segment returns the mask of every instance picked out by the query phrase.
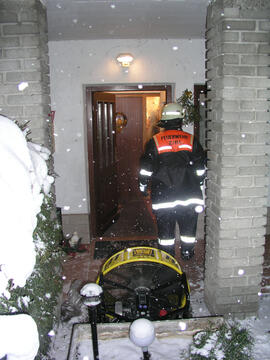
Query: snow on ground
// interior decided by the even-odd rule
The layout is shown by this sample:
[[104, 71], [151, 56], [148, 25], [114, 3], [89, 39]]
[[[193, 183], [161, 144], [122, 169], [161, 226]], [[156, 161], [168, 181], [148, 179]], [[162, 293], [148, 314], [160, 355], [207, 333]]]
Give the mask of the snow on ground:
[[255, 360], [270, 360], [270, 294], [266, 295], [261, 295], [259, 301], [259, 309], [258, 316], [243, 320], [240, 323], [245, 327], [250, 330], [251, 334], [255, 340], [254, 349], [254, 356]]
[[[259, 311], [257, 317], [252, 317], [240, 321], [240, 324], [249, 329], [255, 341], [254, 348], [254, 360], [270, 360], [270, 295], [261, 295], [259, 299]], [[172, 338], [156, 338], [153, 343], [149, 346], [149, 350], [152, 360], [180, 360], [189, 359], [188, 354], [188, 348], [190, 344], [190, 339], [184, 339], [177, 342]], [[119, 340], [107, 340], [99, 341], [99, 355], [100, 360], [111, 360], [115, 359], [120, 360], [137, 360], [142, 358], [142, 350], [134, 345], [129, 338]], [[52, 360], [67, 360], [67, 357], [73, 324], [80, 322], [85, 318], [85, 314], [81, 317], [73, 317], [68, 323], [61, 323], [55, 337], [53, 348], [50, 353]], [[191, 305], [193, 317], [204, 317], [210, 315], [203, 298], [203, 291], [204, 287], [203, 278], [199, 279], [199, 288], [197, 287], [195, 292], [191, 291]], [[82, 342], [79, 349], [81, 355], [77, 359], [84, 360], [93, 360], [91, 344]], [[203, 270], [199, 272], [203, 275]]]
[[[100, 360], [137, 360], [142, 359], [142, 349], [134, 345], [129, 338], [124, 339], [115, 339], [108, 341], [103, 340], [99, 342], [99, 356]], [[176, 342], [174, 338], [168, 338], [158, 339], [156, 338], [153, 343], [149, 346], [148, 350], [151, 355], [151, 360], [165, 360], [163, 359], [173, 360], [188, 359], [187, 354], [188, 348], [191, 342], [189, 339], [181, 339], [181, 343]], [[78, 358], [80, 360], [93, 360], [92, 352], [92, 348], [91, 343], [85, 341], [78, 350], [78, 354], [80, 354]]]
[[[254, 360], [269, 360], [270, 358], [270, 308], [270, 295], [261, 295], [259, 303], [260, 307], [259, 312], [257, 317], [252, 317], [239, 321], [244, 327], [248, 329], [255, 341], [253, 350]], [[111, 360], [115, 359], [120, 360], [138, 360], [142, 355], [141, 349], [137, 347], [127, 338], [126, 339], [116, 340], [99, 341], [99, 350], [100, 360]], [[152, 360], [165, 360], [163, 359], [173, 360], [188, 359], [187, 351], [190, 344], [190, 339], [181, 339], [181, 343], [177, 342], [172, 338], [167, 338], [157, 339], [149, 346], [149, 350]], [[70, 323], [61, 325], [56, 336], [54, 349], [51, 353], [52, 359], [59, 360], [67, 360], [70, 337], [72, 329], [72, 323], [81, 319], [75, 318]], [[78, 350], [81, 355], [78, 359], [83, 360], [93, 360], [91, 343], [82, 342]], [[208, 316], [208, 311], [202, 300], [198, 304], [199, 313], [198, 316]], [[204, 309], [202, 307], [203, 303]]]

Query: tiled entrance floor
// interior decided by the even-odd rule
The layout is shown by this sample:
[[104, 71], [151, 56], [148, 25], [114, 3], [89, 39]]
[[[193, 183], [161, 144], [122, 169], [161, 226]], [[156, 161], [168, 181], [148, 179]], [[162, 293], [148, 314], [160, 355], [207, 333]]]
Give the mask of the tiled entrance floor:
[[[106, 259], [94, 259], [94, 250], [95, 244], [94, 242], [90, 245], [86, 246], [87, 251], [80, 253], [76, 253], [74, 257], [68, 254], [63, 264], [63, 276], [64, 280], [63, 295], [63, 300], [65, 299], [68, 292], [73, 281], [79, 279], [86, 283], [89, 282], [95, 282], [102, 266]], [[194, 257], [188, 261], [183, 261], [180, 257], [179, 243], [176, 241], [176, 248], [175, 257], [182, 269], [182, 271], [186, 273], [191, 289], [191, 295], [197, 291], [202, 291], [203, 286], [202, 286], [204, 275], [204, 263], [205, 245], [204, 240], [200, 239], [196, 244]], [[264, 293], [270, 293], [270, 239], [269, 235], [266, 239], [266, 241], [263, 270], [262, 291]], [[115, 239], [111, 240], [115, 242]]]
[[[86, 247], [88, 251], [81, 253], [76, 253], [75, 256], [68, 255], [63, 264], [63, 275], [64, 279], [63, 298], [65, 298], [73, 281], [79, 279], [86, 283], [89, 282], [95, 282], [102, 266], [107, 259], [94, 259], [94, 243]], [[196, 249], [194, 257], [191, 260], [187, 261], [180, 260], [180, 255], [179, 244], [177, 241], [176, 246], [175, 257], [181, 267], [183, 272], [185, 272], [190, 283], [191, 291], [195, 290], [201, 286], [201, 281], [203, 280], [204, 260], [204, 241], [200, 239], [196, 245]]]

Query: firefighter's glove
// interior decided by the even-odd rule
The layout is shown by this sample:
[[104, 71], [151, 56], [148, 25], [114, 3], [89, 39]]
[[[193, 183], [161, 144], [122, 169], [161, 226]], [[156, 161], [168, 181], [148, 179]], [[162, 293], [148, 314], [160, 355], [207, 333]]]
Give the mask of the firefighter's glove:
[[196, 175], [198, 178], [200, 182], [201, 187], [203, 185], [206, 174], [206, 173], [205, 169], [197, 169], [196, 171]]

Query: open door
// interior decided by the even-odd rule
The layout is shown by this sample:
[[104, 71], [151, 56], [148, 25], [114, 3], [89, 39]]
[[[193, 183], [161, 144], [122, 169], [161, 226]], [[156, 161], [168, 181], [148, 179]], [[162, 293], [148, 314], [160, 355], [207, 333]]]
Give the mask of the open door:
[[[151, 115], [146, 111], [144, 98], [154, 95], [161, 98], [161, 103], [170, 102], [172, 97], [172, 86], [164, 85], [145, 85], [141, 91], [136, 85], [99, 85], [86, 87], [86, 113], [88, 156], [89, 190], [90, 198], [90, 211], [89, 215], [90, 225], [90, 240], [103, 240], [134, 239], [149, 239], [156, 238], [156, 230], [149, 212], [145, 207], [145, 202], [138, 190], [137, 172], [139, 155], [143, 150], [143, 145], [147, 138], [145, 130], [145, 118]], [[116, 131], [115, 115], [116, 111], [125, 113], [128, 118], [128, 124], [119, 135]], [[152, 123], [149, 118], [146, 124]]]
[[99, 92], [95, 92], [93, 95], [93, 121], [92, 125], [93, 143], [94, 175], [94, 191], [95, 221], [95, 236], [101, 236], [106, 229], [117, 215], [118, 206], [117, 185], [117, 172], [115, 150], [115, 143], [116, 137], [114, 116], [115, 118], [115, 95], [109, 93]]

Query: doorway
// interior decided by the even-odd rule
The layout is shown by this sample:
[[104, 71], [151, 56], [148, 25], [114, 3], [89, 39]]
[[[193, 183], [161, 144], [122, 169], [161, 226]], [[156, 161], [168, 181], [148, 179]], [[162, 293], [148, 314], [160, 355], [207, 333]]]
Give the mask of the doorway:
[[[143, 151], [145, 144], [155, 131], [155, 124], [158, 120], [160, 110], [163, 104], [172, 100], [172, 85], [158, 85], [144, 86], [142, 90], [135, 86], [127, 85], [121, 86], [106, 85], [86, 87], [87, 138], [88, 144], [88, 158], [90, 205], [90, 239], [106, 238], [118, 240], [123, 239], [129, 240], [140, 239], [156, 239], [156, 226], [150, 210], [150, 204], [145, 201], [138, 188], [138, 181], [139, 159]], [[127, 123], [120, 129], [116, 127], [115, 114], [124, 114]]]

